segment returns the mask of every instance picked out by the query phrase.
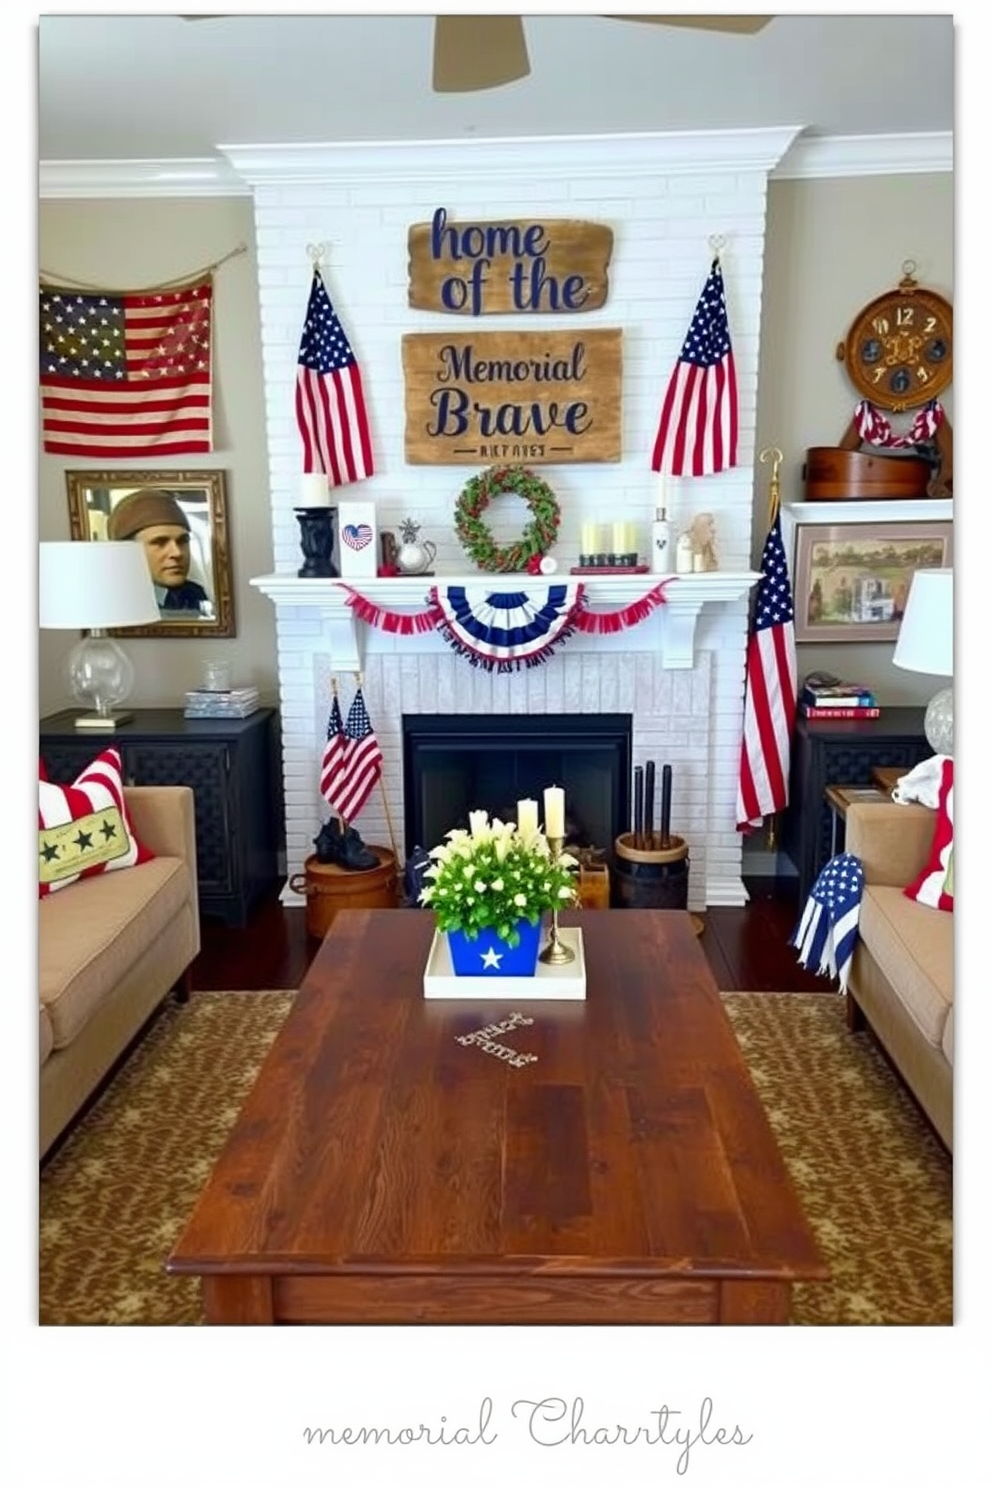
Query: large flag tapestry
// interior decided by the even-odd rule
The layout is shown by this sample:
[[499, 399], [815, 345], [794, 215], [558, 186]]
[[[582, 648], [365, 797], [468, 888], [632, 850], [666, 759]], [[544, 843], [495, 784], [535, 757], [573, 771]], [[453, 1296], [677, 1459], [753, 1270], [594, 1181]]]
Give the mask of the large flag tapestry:
[[299, 350], [296, 385], [296, 416], [303, 447], [303, 473], [326, 473], [331, 488], [365, 479], [375, 473], [369, 426], [359, 365], [330, 299], [319, 271], [315, 268]]
[[137, 293], [75, 289], [43, 284], [39, 294], [40, 368], [44, 452], [75, 457], [130, 460], [168, 455], [191, 455], [211, 452], [212, 274], [182, 285]]
[[737, 465], [738, 397], [735, 363], [731, 345], [722, 272], [719, 259], [715, 258], [697, 305], [678, 360], [669, 381], [663, 402], [651, 462], [651, 470], [678, 476], [700, 476], [721, 472]]

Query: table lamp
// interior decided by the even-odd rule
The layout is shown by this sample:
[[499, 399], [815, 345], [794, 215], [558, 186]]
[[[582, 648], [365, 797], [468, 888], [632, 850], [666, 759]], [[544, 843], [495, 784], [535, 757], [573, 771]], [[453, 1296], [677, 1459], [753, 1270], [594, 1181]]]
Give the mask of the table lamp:
[[[919, 569], [913, 576], [893, 656], [893, 664], [912, 671], [940, 676], [953, 676], [953, 569]], [[925, 711], [924, 731], [928, 742], [936, 754], [953, 754], [953, 689], [947, 686], [934, 695]]]
[[130, 693], [134, 679], [134, 666], [118, 643], [105, 633], [106, 629], [158, 622], [160, 616], [143, 546], [133, 541], [58, 541], [40, 543], [39, 576], [39, 626], [45, 629], [82, 629], [88, 632], [72, 649], [65, 665], [73, 697], [94, 710], [75, 719], [75, 727], [111, 730], [134, 715], [114, 710]]

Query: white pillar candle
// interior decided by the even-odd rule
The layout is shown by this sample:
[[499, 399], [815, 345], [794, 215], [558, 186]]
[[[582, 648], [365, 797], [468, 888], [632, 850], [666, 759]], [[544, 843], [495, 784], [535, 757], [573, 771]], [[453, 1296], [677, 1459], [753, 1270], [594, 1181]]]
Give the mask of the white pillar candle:
[[593, 554], [599, 551], [598, 542], [598, 529], [595, 523], [586, 522], [581, 525], [581, 551], [583, 555]]
[[329, 507], [331, 503], [328, 478], [327, 473], [306, 473], [301, 476], [300, 499], [300, 506], [309, 508], [320, 507]]
[[612, 525], [612, 541], [610, 551], [616, 554], [620, 554], [627, 550], [624, 546], [626, 535], [626, 524], [622, 522], [614, 522]]
[[518, 800], [517, 805], [517, 823], [519, 833], [523, 836], [532, 836], [538, 832], [538, 805], [536, 800], [530, 798]]
[[564, 792], [563, 788], [553, 786], [545, 789], [543, 794], [544, 804], [545, 833], [548, 837], [564, 838]]

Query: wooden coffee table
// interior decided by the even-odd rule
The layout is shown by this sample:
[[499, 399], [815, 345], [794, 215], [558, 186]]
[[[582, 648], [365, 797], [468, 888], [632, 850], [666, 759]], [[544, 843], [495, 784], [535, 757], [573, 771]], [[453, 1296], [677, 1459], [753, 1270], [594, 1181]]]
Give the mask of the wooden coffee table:
[[[434, 930], [430, 911], [346, 910], [335, 917], [166, 1269], [201, 1276], [206, 1317], [210, 1323], [658, 1324], [787, 1322], [791, 1283], [828, 1277], [686, 912], [629, 910], [563, 914], [561, 923], [582, 925], [587, 969], [586, 1001], [428, 1001], [422, 996], [422, 975]], [[490, 1036], [490, 1042], [538, 1058], [517, 1065], [460, 1038], [515, 1013], [534, 1020]]]

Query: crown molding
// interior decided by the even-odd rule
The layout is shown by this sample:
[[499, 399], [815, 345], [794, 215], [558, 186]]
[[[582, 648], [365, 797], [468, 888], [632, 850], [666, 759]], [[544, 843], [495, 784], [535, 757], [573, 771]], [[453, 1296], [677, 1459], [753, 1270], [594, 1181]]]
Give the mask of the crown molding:
[[805, 136], [797, 138], [771, 173], [771, 179], [818, 179], [875, 175], [917, 174], [953, 171], [953, 134], [949, 131], [911, 134], [821, 137]]
[[382, 182], [463, 179], [467, 173], [490, 180], [558, 175], [587, 180], [601, 177], [613, 180], [661, 172], [668, 175], [695, 174], [704, 171], [770, 171], [782, 158], [802, 128], [798, 125], [771, 129], [506, 138], [433, 141], [310, 143], [283, 145], [218, 145], [237, 173], [254, 187], [360, 178]]
[[218, 158], [120, 160], [40, 161], [39, 166], [39, 199], [82, 199], [250, 196], [250, 185], [238, 176], [227, 161]]
[[800, 125], [774, 129], [377, 143], [218, 146], [218, 157], [133, 160], [40, 161], [39, 199], [73, 199], [249, 196], [259, 186], [361, 177], [383, 181], [462, 179], [468, 171], [495, 179], [538, 173], [614, 179], [661, 171], [668, 175], [727, 170], [759, 170], [776, 179], [812, 179], [953, 171], [953, 133], [817, 137], [804, 135]]

